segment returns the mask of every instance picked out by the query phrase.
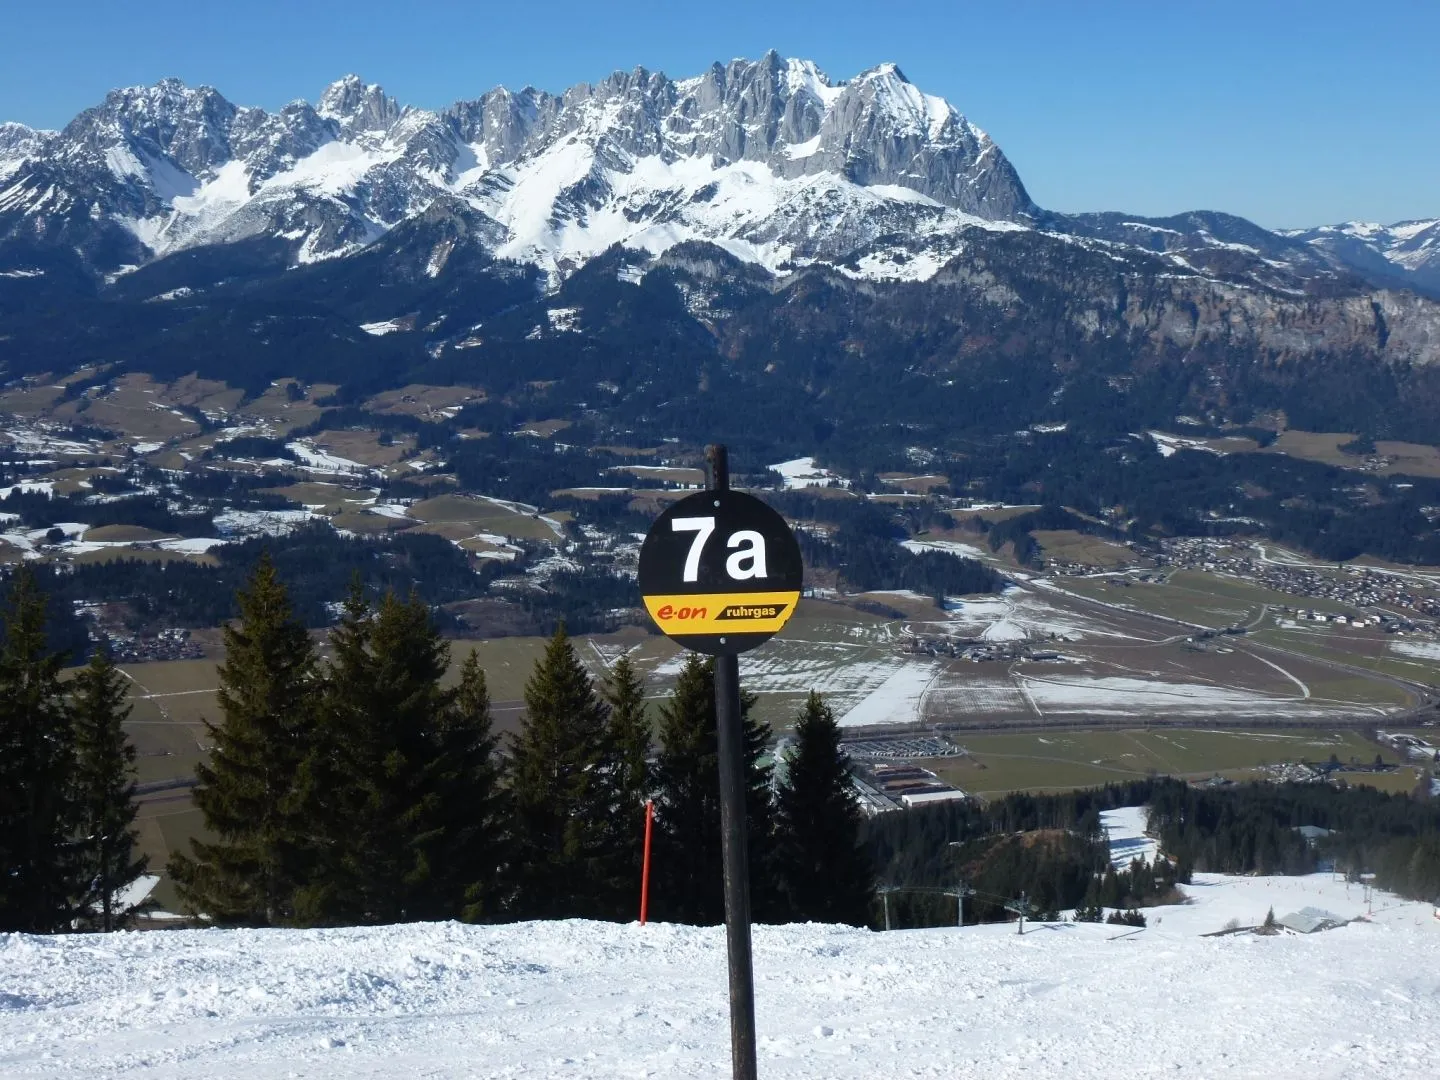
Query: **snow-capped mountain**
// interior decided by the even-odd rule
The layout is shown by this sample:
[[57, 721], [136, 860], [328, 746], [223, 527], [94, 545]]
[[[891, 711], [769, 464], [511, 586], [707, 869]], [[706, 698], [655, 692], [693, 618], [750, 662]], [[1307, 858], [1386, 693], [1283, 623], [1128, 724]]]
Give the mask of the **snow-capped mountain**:
[[1391, 276], [1419, 288], [1440, 294], [1440, 219], [1401, 221], [1388, 226], [1355, 221], [1309, 229], [1287, 231], [1282, 235], [1303, 241], [1345, 263], [1380, 277]]
[[[263, 237], [285, 245], [292, 265], [352, 254], [430, 209], [467, 220], [466, 239], [493, 256], [541, 266], [552, 284], [615, 243], [655, 256], [686, 240], [707, 241], [777, 273], [820, 261], [862, 278], [925, 280], [972, 247], [978, 231], [1034, 229], [1099, 251], [1154, 253], [1179, 273], [1304, 293], [1308, 282], [1362, 277], [1384, 284], [1440, 289], [1436, 222], [1408, 223], [1388, 228], [1352, 225], [1281, 236], [1229, 215], [1205, 213], [1156, 220], [1121, 214], [1060, 215], [1037, 208], [998, 145], [950, 104], [913, 86], [894, 64], [882, 64], [845, 81], [834, 81], [810, 62], [768, 54], [757, 61], [735, 60], [681, 81], [639, 69], [556, 93], [498, 88], [438, 112], [402, 106], [378, 87], [350, 75], [326, 88], [316, 104], [296, 100], [275, 112], [233, 105], [212, 87], [189, 88], [175, 79], [115, 91], [57, 133], [0, 123], [0, 261], [24, 269], [40, 250], [79, 253], [85, 273], [107, 279], [173, 253]], [[432, 251], [427, 272], [438, 274], [455, 247], [449, 240]]]
[[274, 113], [234, 105], [210, 87], [190, 88], [175, 80], [113, 92], [55, 135], [11, 124], [0, 128], [0, 236], [61, 237], [92, 255], [98, 270], [111, 271], [189, 248], [265, 235], [286, 239], [300, 262], [352, 253], [439, 200], [456, 200], [496, 222], [496, 254], [563, 271], [616, 243], [658, 253], [685, 239], [707, 239], [773, 268], [791, 260], [840, 257], [890, 234], [902, 233], [920, 244], [974, 227], [1017, 227], [1030, 223], [1037, 212], [1014, 170], [991, 139], [943, 100], [920, 91], [891, 63], [836, 84], [807, 61], [783, 60], [772, 52], [756, 62], [737, 60], [680, 82], [639, 69], [557, 94], [499, 89], [437, 113], [403, 106], [352, 75], [326, 88], [316, 106], [299, 100]]

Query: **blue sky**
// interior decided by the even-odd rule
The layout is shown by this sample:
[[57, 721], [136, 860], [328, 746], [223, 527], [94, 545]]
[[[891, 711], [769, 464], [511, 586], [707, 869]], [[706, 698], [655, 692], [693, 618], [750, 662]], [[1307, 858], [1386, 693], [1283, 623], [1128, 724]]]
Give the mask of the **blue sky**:
[[298, 96], [314, 100], [328, 82], [352, 70], [407, 103], [436, 108], [499, 84], [557, 89], [638, 65], [679, 77], [696, 73], [713, 60], [778, 51], [814, 60], [835, 79], [891, 59], [921, 88], [943, 96], [998, 140], [1039, 204], [1061, 210], [1115, 209], [1155, 216], [1195, 208], [1224, 209], [1276, 228], [1359, 218], [1384, 221], [1440, 215], [1440, 2], [1252, 2], [1170, 0], [1099, 2], [787, 2], [634, 3], [611, 0], [487, 3], [255, 0], [245, 4], [149, 0], [144, 5], [86, 0], [45, 4], [0, 0], [0, 118], [56, 128], [115, 86], [152, 82], [166, 75], [215, 86], [236, 103], [275, 107]]

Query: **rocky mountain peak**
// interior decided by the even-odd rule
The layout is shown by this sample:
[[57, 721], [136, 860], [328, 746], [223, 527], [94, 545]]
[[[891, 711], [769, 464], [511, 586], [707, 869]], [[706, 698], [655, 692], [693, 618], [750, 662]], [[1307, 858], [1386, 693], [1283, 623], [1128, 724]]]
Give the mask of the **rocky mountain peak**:
[[336, 121], [345, 131], [384, 133], [401, 117], [403, 111], [394, 98], [387, 96], [378, 84], [366, 84], [356, 75], [350, 74], [333, 83], [323, 92], [316, 109], [318, 116]]
[[1159, 221], [1118, 214], [1049, 215], [1034, 205], [1013, 167], [991, 138], [943, 98], [923, 92], [891, 61], [844, 80], [833, 79], [812, 62], [769, 51], [757, 59], [733, 59], [681, 80], [639, 66], [559, 93], [498, 88], [437, 113], [405, 106], [353, 73], [327, 86], [316, 104], [294, 101], [277, 111], [235, 106], [210, 86], [190, 87], [177, 79], [115, 90], [57, 134], [0, 124], [0, 238], [43, 235], [80, 252], [103, 273], [183, 249], [269, 236], [284, 242], [296, 262], [358, 252], [439, 201], [470, 207], [484, 222], [464, 235], [491, 255], [538, 264], [556, 281], [615, 244], [654, 255], [691, 240], [719, 244], [736, 257], [781, 272], [821, 260], [862, 275], [924, 279], [974, 245], [973, 231], [1046, 230], [1080, 244], [1112, 244], [1169, 258], [1180, 272], [1253, 277], [1291, 290], [1310, 277], [1345, 266], [1388, 284], [1424, 286], [1440, 262], [1440, 228], [1432, 222], [1341, 226], [1281, 237], [1224, 214], [1192, 214]]
[[0, 162], [21, 160], [40, 151], [48, 140], [54, 137], [55, 133], [37, 130], [16, 122], [0, 122]]
[[214, 169], [231, 157], [228, 134], [237, 109], [211, 86], [192, 88], [172, 76], [149, 86], [135, 86], [111, 91], [102, 103], [80, 114], [59, 134], [57, 146], [69, 155], [103, 161], [118, 175], [140, 176], [149, 161], [163, 161], [195, 176]]

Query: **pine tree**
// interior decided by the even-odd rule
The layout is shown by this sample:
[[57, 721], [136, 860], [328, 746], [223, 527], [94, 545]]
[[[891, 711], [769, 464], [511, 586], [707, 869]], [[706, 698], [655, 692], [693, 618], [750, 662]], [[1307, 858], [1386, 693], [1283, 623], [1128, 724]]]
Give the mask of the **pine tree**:
[[0, 930], [46, 933], [70, 927], [85, 889], [73, 836], [76, 823], [74, 792], [74, 735], [59, 676], [63, 658], [46, 650], [46, 601], [29, 569], [22, 565], [12, 581], [6, 609], [0, 619], [5, 639], [0, 647]]
[[458, 903], [458, 916], [471, 922], [495, 917], [506, 899], [502, 885], [503, 855], [508, 825], [508, 802], [501, 787], [487, 681], [473, 648], [464, 662], [450, 709], [443, 716], [439, 749], [445, 763], [440, 792], [440, 815], [443, 826], [439, 875], [447, 893], [447, 903]]
[[794, 731], [795, 745], [787, 759], [788, 775], [779, 788], [777, 802], [777, 867], [790, 918], [796, 921], [839, 922], [860, 926], [869, 923], [873, 906], [874, 872], [860, 839], [861, 813], [855, 799], [846, 759], [840, 748], [840, 731], [829, 705], [812, 689], [798, 717]]
[[586, 877], [587, 863], [593, 863], [599, 845], [596, 836], [601, 824], [588, 816], [595, 802], [595, 772], [602, 755], [606, 712], [589, 675], [579, 661], [562, 622], [539, 659], [525, 688], [526, 717], [511, 746], [510, 787], [515, 832], [516, 914], [524, 918], [554, 918], [595, 915], [600, 907], [594, 882]]
[[652, 735], [644, 700], [644, 683], [628, 657], [622, 656], [612, 667], [601, 691], [608, 708], [608, 720], [603, 735], [600, 764], [593, 789], [593, 812], [602, 826], [596, 838], [597, 858], [593, 872], [596, 879], [598, 900], [606, 917], [624, 920], [634, 917], [642, 868], [645, 802], [649, 794], [649, 770], [647, 762]]
[[[651, 901], [659, 919], [705, 925], [718, 923], [724, 920], [723, 873], [720, 821], [717, 724], [714, 705], [714, 661], [691, 654], [682, 667], [670, 699], [660, 707], [659, 752], [655, 780], [658, 833], [655, 843], [655, 888]], [[752, 916], [757, 922], [782, 918], [783, 905], [773, 870], [773, 805], [769, 767], [761, 763], [769, 741], [769, 728], [750, 718], [754, 695], [741, 695]]]
[[1076, 908], [1073, 918], [1073, 922], [1080, 923], [1084, 922], [1093, 923], [1101, 923], [1104, 919], [1104, 909], [1097, 904], [1086, 904]]
[[372, 612], [356, 584], [346, 605], [345, 615], [331, 639], [335, 659], [326, 670], [321, 737], [305, 766], [306, 802], [314, 833], [312, 870], [300, 897], [300, 911], [309, 922], [384, 923], [460, 915], [465, 887], [454, 880], [465, 868], [451, 864], [447, 843], [462, 842], [467, 834], [462, 775], [488, 761], [488, 702], [482, 714], [463, 717], [454, 711], [458, 691], [441, 688], [449, 653], [425, 605], [415, 595], [403, 602], [390, 593]]
[[263, 554], [239, 596], [240, 620], [224, 629], [226, 660], [219, 668], [221, 724], [205, 723], [213, 744], [209, 763], [198, 766], [194, 801], [215, 841], [192, 840], [193, 858], [177, 854], [169, 868], [186, 906], [220, 924], [267, 926], [285, 925], [296, 921], [295, 894], [303, 878], [307, 828], [299, 788], [301, 768], [315, 741], [315, 650], [303, 625], [295, 617], [287, 593], [267, 554]]
[[135, 750], [121, 727], [131, 712], [125, 679], [103, 646], [93, 651], [89, 664], [70, 684], [76, 758], [75, 790], [79, 817], [79, 853], [85, 881], [90, 885], [83, 905], [87, 921], [107, 933], [123, 925], [133, 909], [118, 905], [119, 894], [146, 871], [147, 857], [135, 857]]
[[355, 745], [369, 734], [354, 718], [364, 714], [374, 699], [374, 671], [368, 657], [373, 615], [358, 574], [353, 575], [341, 615], [328, 637], [330, 659], [316, 671], [314, 692], [315, 731], [297, 771], [296, 798], [309, 824], [304, 847], [304, 876], [295, 893], [295, 920], [302, 925], [337, 924], [356, 920], [359, 907], [354, 891], [355, 861], [352, 846], [358, 839], [350, 823], [353, 803], [360, 797], [349, 787], [347, 768], [363, 752]]

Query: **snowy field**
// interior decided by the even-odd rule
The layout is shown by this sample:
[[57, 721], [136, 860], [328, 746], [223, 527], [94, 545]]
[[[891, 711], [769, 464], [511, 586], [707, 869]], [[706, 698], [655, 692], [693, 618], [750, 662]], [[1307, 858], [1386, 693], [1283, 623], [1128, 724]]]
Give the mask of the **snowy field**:
[[914, 723], [921, 715], [921, 701], [927, 688], [938, 674], [939, 666], [928, 662], [915, 660], [902, 663], [876, 689], [839, 717], [841, 727], [861, 727], [885, 724]]
[[1401, 655], [1420, 659], [1440, 661], [1440, 643], [1434, 642], [1393, 642], [1390, 647], [1396, 653]]
[[810, 487], [827, 487], [833, 484], [840, 487], [848, 487], [850, 482], [838, 475], [816, 465], [814, 457], [804, 457], [767, 466], [770, 470], [780, 474], [786, 489], [792, 490]]
[[[1138, 637], [1093, 615], [1055, 603], [1054, 598], [1038, 594], [1030, 589], [1013, 585], [997, 596], [948, 600], [945, 615], [948, 632], [976, 637], [991, 642], [1057, 639], [1070, 642], [1114, 640], [1119, 641], [1149, 641], [1155, 637]], [[1034, 584], [1046, 587], [1049, 583], [1042, 580]]]
[[[1163, 719], [1173, 721], [1276, 719], [1327, 722], [1357, 714], [1384, 715], [1385, 706], [1366, 700], [1363, 689], [1343, 688], [1356, 697], [1332, 697], [1336, 687], [1310, 683], [1326, 672], [1299, 659], [1279, 662], [1246, 651], [1228, 660], [1220, 653], [1198, 653], [1165, 627], [1154, 628], [1129, 615], [1083, 608], [1063, 592], [1042, 590], [1038, 580], [994, 595], [950, 598], [942, 611], [927, 596], [901, 590], [874, 590], [865, 598], [894, 606], [898, 616], [882, 621], [850, 621], [816, 607], [762, 648], [741, 657], [742, 685], [762, 698], [800, 698], [812, 688], [823, 691], [843, 726], [854, 728], [956, 722], [1002, 726], [1017, 719], [1074, 722]], [[1051, 659], [971, 663], [959, 657], [905, 651], [906, 641], [960, 637], [993, 645], [1027, 645]], [[662, 659], [649, 673], [657, 682], [671, 680], [681, 668], [683, 654]], [[793, 702], [765, 703], [770, 723], [788, 722]]]
[[[1309, 905], [1353, 917], [1366, 911], [1360, 889], [1320, 875], [1287, 879], [1197, 876], [1189, 906], [1152, 909], [1144, 931], [1098, 924], [1028, 924], [1022, 937], [1009, 925], [880, 933], [818, 925], [755, 929], [760, 1074], [771, 1078], [1066, 1077], [1434, 1077], [1440, 1057], [1440, 930], [1429, 906], [1376, 897], [1373, 920], [1314, 935], [1200, 937], [1234, 918], [1247, 925]], [[722, 929], [562, 922], [484, 928], [445, 924], [320, 931], [181, 931], [45, 938], [0, 935], [0, 1074], [11, 1080], [42, 1077], [244, 1078], [729, 1077], [724, 939]], [[1142, 822], [1108, 815], [1113, 841], [1131, 840]]]
[[1201, 718], [1221, 713], [1227, 716], [1272, 716], [1282, 712], [1288, 717], [1327, 715], [1324, 707], [1307, 708], [1294, 705], [1296, 699], [1264, 694], [1258, 691], [1193, 682], [1183, 683], [1122, 677], [1043, 677], [1021, 676], [1028, 695], [1045, 716], [1075, 712], [1084, 715], [1127, 715], [1148, 710], [1173, 716], [1190, 716]]
[[1127, 870], [1133, 859], [1138, 858], [1147, 863], [1155, 862], [1158, 851], [1158, 843], [1146, 834], [1146, 807], [1126, 807], [1101, 813], [1102, 824], [1106, 832], [1112, 865], [1118, 870]]

